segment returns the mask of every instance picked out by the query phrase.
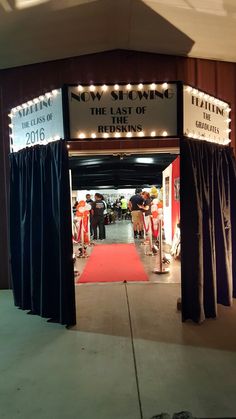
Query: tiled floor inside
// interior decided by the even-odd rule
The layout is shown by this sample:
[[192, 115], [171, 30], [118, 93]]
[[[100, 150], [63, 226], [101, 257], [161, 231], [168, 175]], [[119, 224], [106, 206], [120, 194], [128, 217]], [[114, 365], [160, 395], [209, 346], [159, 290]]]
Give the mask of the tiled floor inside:
[[[149, 282], [162, 283], [180, 283], [180, 261], [173, 258], [169, 252], [169, 247], [164, 245], [164, 253], [171, 262], [168, 264], [163, 264], [163, 269], [170, 271], [164, 274], [154, 273], [161, 270], [160, 269], [159, 251], [156, 255], [150, 256], [149, 247], [142, 244], [144, 240], [136, 239], [134, 240], [133, 236], [132, 225], [130, 221], [122, 220], [106, 226], [106, 238], [103, 242], [98, 240], [94, 242], [91, 240], [92, 245], [87, 247], [86, 251], [89, 256], [93, 250], [94, 246], [102, 246], [103, 244], [122, 243], [135, 243], [138, 252], [144, 267], [149, 277]], [[89, 258], [76, 258], [76, 267], [79, 273], [81, 274], [88, 259]], [[74, 250], [77, 255], [78, 253], [78, 245], [74, 245]], [[79, 279], [79, 274], [77, 278]]]

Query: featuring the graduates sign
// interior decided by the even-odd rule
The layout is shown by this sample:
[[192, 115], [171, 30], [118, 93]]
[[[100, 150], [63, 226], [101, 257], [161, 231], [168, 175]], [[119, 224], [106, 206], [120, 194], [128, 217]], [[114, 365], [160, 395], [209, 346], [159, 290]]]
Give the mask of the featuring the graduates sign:
[[230, 142], [229, 135], [231, 130], [229, 126], [231, 119], [229, 118], [230, 108], [228, 104], [203, 92], [189, 86], [184, 86], [184, 135], [194, 138], [213, 142], [226, 145]]
[[151, 137], [177, 136], [177, 86], [175, 83], [151, 84], [140, 84], [136, 85], [115, 85], [109, 86], [105, 85], [68, 87], [69, 111], [70, 139], [101, 138], [108, 138]]
[[10, 114], [11, 122], [9, 126], [11, 130], [10, 136], [11, 140], [11, 151], [15, 151], [38, 144], [44, 144], [64, 138], [63, 116], [62, 107], [62, 99], [61, 88], [47, 93], [12, 109]]

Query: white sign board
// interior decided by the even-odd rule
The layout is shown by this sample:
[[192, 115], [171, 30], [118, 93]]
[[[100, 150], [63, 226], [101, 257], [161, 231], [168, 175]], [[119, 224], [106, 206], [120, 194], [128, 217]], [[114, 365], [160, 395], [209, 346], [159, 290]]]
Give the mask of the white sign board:
[[173, 83], [153, 84], [125, 85], [115, 85], [109, 86], [105, 85], [68, 87], [69, 113], [70, 139], [97, 138], [154, 137], [177, 136], [177, 85]]
[[230, 120], [229, 115], [230, 109], [228, 104], [201, 91], [189, 86], [184, 86], [184, 101], [183, 105], [184, 109], [184, 135], [194, 138], [213, 142], [221, 144], [228, 144], [230, 141], [229, 136], [230, 130], [229, 126]]
[[10, 135], [11, 139], [11, 151], [15, 151], [38, 144], [46, 144], [49, 142], [59, 140], [60, 138], [64, 138], [63, 113], [62, 108], [62, 93], [60, 88], [34, 99], [12, 109], [10, 114], [11, 120], [10, 127], [11, 131]]

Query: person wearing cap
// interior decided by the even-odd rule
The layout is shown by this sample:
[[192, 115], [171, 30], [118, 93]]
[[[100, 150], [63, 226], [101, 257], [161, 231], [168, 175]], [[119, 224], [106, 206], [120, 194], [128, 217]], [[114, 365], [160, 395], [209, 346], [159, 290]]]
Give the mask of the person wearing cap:
[[131, 216], [133, 227], [134, 234], [134, 238], [143, 238], [143, 217], [142, 212], [139, 206], [141, 206], [144, 204], [144, 200], [142, 196], [141, 195], [142, 189], [140, 188], [136, 188], [135, 193], [130, 199], [128, 205], [131, 212]]

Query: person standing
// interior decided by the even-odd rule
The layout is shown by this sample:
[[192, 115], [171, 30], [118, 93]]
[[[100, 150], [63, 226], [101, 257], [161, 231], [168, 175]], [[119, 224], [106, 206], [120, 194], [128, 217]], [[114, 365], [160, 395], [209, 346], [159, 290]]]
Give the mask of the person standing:
[[104, 211], [106, 207], [106, 206], [103, 200], [103, 196], [99, 193], [95, 193], [95, 200], [92, 204], [92, 215], [93, 219], [92, 223], [93, 231], [94, 237], [93, 235], [94, 240], [97, 240], [97, 229], [98, 227], [99, 236], [99, 240], [104, 240], [105, 238], [105, 232], [104, 215]]
[[128, 208], [128, 204], [127, 199], [123, 196], [121, 196], [120, 200], [121, 204], [122, 218], [123, 219], [127, 218], [126, 217], [127, 210]]
[[90, 214], [90, 237], [93, 236], [92, 217], [93, 219], [92, 212], [92, 205], [94, 201], [91, 199], [91, 195], [89, 194], [90, 193], [86, 194], [86, 204], [87, 202], [90, 206], [91, 204], [91, 210], [88, 212], [90, 212], [89, 216]]
[[128, 205], [131, 212], [131, 217], [133, 225], [134, 237], [135, 238], [143, 238], [143, 217], [142, 212], [139, 206], [141, 206], [144, 204], [144, 200], [142, 196], [141, 195], [142, 189], [140, 188], [136, 188], [135, 193], [130, 199]]

